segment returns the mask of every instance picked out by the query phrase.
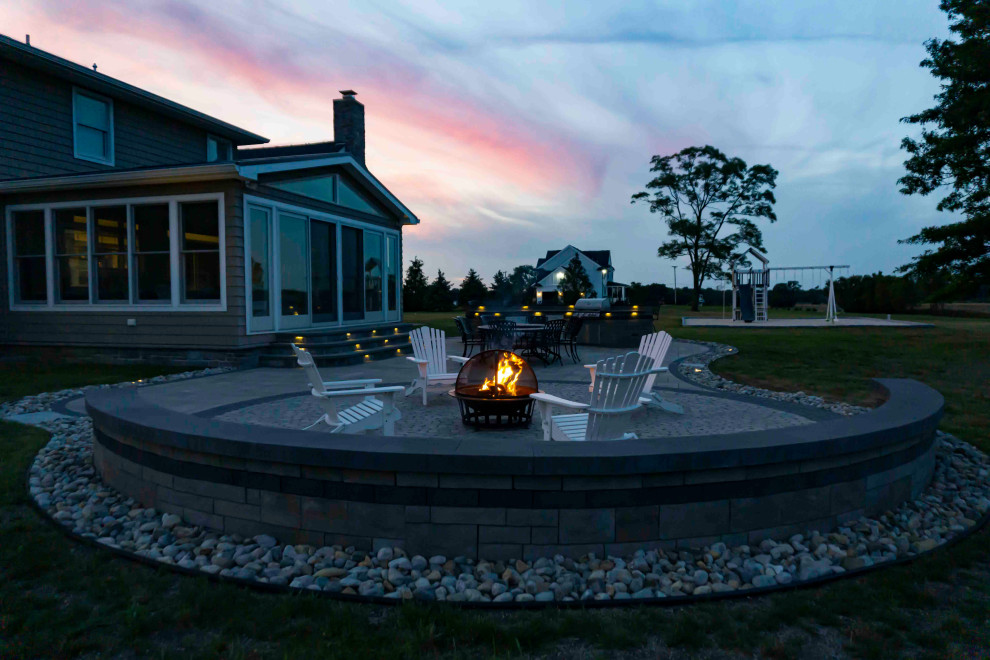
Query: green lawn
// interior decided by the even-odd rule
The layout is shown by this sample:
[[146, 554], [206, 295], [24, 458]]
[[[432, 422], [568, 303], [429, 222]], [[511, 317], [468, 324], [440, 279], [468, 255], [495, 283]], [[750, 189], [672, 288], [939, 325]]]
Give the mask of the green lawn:
[[[983, 532], [936, 556], [855, 580], [749, 601], [717, 603], [681, 608], [485, 613], [417, 605], [392, 608], [337, 603], [309, 594], [277, 595], [260, 593], [144, 567], [71, 542], [44, 522], [27, 505], [23, 477], [33, 455], [47, 439], [41, 431], [7, 423], [0, 425], [0, 658], [47, 657], [406, 658], [424, 657], [701, 657], [762, 658], [847, 657], [963, 658], [986, 657], [990, 644], [990, 532]], [[988, 322], [936, 318], [937, 328], [924, 330], [859, 330], [743, 331], [681, 328], [673, 322], [679, 311], [667, 308], [658, 323], [679, 337], [725, 341], [740, 347], [742, 354], [718, 362], [718, 371], [739, 380], [861, 401], [875, 401], [865, 380], [874, 375], [904, 375], [922, 378], [945, 393], [949, 406], [945, 427], [987, 448], [988, 404], [986, 397]], [[11, 368], [2, 372], [3, 397], [92, 382], [116, 382], [155, 375], [159, 370], [66, 367], [38, 374]], [[453, 315], [435, 315], [432, 325]]]
[[[934, 324], [933, 328], [830, 328], [782, 329], [681, 327], [681, 316], [693, 315], [687, 308], [664, 307], [656, 326], [680, 338], [729, 343], [739, 348], [739, 354], [718, 361], [713, 367], [716, 372], [731, 380], [773, 389], [788, 390], [799, 389], [828, 398], [875, 406], [883, 397], [870, 379], [878, 377], [900, 377], [917, 379], [939, 390], [946, 398], [946, 414], [941, 427], [990, 452], [990, 360], [990, 319], [914, 315], [893, 317]], [[783, 316], [776, 310], [771, 310], [771, 317]]]
[[160, 375], [189, 371], [189, 368], [165, 367], [138, 365], [69, 364], [55, 360], [40, 363], [32, 359], [28, 361], [8, 361], [0, 362], [0, 402], [11, 400], [36, 393], [80, 387], [92, 384], [125, 382]]
[[408, 313], [404, 314], [404, 321], [411, 323], [418, 323], [427, 325], [442, 330], [450, 337], [461, 336], [454, 321], [454, 317], [463, 314], [459, 311], [453, 311], [451, 312], [424, 312]]

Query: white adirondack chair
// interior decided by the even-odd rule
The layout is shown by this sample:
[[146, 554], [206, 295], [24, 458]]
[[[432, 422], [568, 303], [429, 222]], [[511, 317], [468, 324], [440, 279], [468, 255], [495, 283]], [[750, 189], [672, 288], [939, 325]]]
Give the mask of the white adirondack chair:
[[[395, 396], [405, 388], [401, 386], [375, 387], [382, 380], [378, 378], [341, 381], [323, 381], [311, 354], [291, 344], [299, 365], [303, 368], [310, 381], [311, 394], [316, 397], [324, 412], [323, 416], [302, 430], [309, 430], [324, 421], [331, 429], [331, 433], [354, 432], [382, 428], [385, 436], [394, 435], [394, 422], [401, 418], [401, 413], [395, 406]], [[361, 399], [352, 405], [346, 405], [347, 399]]]
[[[672, 337], [667, 332], [662, 331], [642, 336], [637, 353], [653, 358], [656, 372], [649, 375], [644, 383], [644, 388], [640, 397], [640, 402], [645, 406], [654, 406], [676, 414], [683, 414], [684, 410], [682, 406], [665, 400], [659, 394], [652, 391], [653, 385], [657, 374], [667, 372], [668, 368], [661, 366], [672, 341]], [[589, 392], [594, 390], [597, 364], [583, 365], [590, 370], [591, 382], [589, 386]]]
[[[569, 441], [587, 441], [633, 439], [637, 437], [634, 433], [624, 431], [630, 414], [641, 407], [639, 399], [646, 378], [660, 371], [653, 368], [653, 359], [635, 352], [631, 352], [623, 356], [611, 357], [596, 363], [597, 377], [590, 398], [590, 403], [579, 403], [543, 393], [531, 394], [541, 415], [544, 440]], [[555, 407], [578, 412], [568, 414], [553, 415]]]
[[458, 374], [447, 370], [447, 359], [462, 364], [466, 363], [470, 358], [448, 355], [446, 351], [446, 336], [444, 331], [424, 326], [411, 331], [409, 335], [413, 350], [414, 356], [406, 358], [415, 363], [419, 372], [418, 376], [405, 391], [405, 395], [409, 396], [418, 390], [422, 390], [422, 405], [427, 406], [427, 389], [430, 385], [439, 384], [450, 384], [455, 382]]

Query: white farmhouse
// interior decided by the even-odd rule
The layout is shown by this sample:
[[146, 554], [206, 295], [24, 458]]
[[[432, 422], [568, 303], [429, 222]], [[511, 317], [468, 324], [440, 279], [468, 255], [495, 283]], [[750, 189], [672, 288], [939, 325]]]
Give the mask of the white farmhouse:
[[558, 284], [564, 277], [564, 270], [576, 253], [579, 257], [595, 290], [595, 297], [609, 297], [614, 303], [626, 299], [626, 285], [613, 281], [614, 271], [609, 250], [600, 250], [582, 251], [571, 245], [559, 250], [548, 250], [545, 257], [540, 258], [536, 264], [537, 274], [537, 281], [535, 288], [537, 304], [556, 304], [558, 300]]

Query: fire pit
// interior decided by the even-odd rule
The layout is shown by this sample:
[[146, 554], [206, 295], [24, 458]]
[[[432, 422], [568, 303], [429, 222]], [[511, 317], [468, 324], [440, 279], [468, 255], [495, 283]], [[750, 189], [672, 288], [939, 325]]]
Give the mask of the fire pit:
[[501, 427], [528, 426], [532, 420], [533, 402], [529, 395], [538, 391], [538, 382], [532, 369], [522, 357], [505, 350], [489, 350], [472, 357], [460, 370], [452, 394], [458, 401], [464, 424], [476, 427]]

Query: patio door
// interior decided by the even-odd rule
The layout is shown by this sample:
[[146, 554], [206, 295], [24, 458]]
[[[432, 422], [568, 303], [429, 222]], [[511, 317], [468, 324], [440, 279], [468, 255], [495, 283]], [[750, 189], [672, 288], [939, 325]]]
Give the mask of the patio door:
[[370, 231], [364, 231], [364, 289], [365, 293], [364, 316], [365, 321], [379, 321], [384, 319], [385, 270], [384, 255], [384, 237], [381, 233]]
[[311, 318], [314, 324], [322, 324], [335, 323], [338, 318], [337, 309], [338, 303], [337, 278], [337, 228], [335, 224], [315, 219], [310, 219]]
[[309, 277], [308, 218], [290, 213], [278, 212], [279, 295], [280, 317], [279, 328], [286, 329], [306, 327], [311, 324], [309, 290]]
[[248, 279], [250, 283], [250, 331], [269, 331], [274, 329], [274, 321], [272, 297], [271, 242], [272, 215], [270, 209], [253, 206], [249, 207], [247, 247], [249, 258], [249, 266]]

